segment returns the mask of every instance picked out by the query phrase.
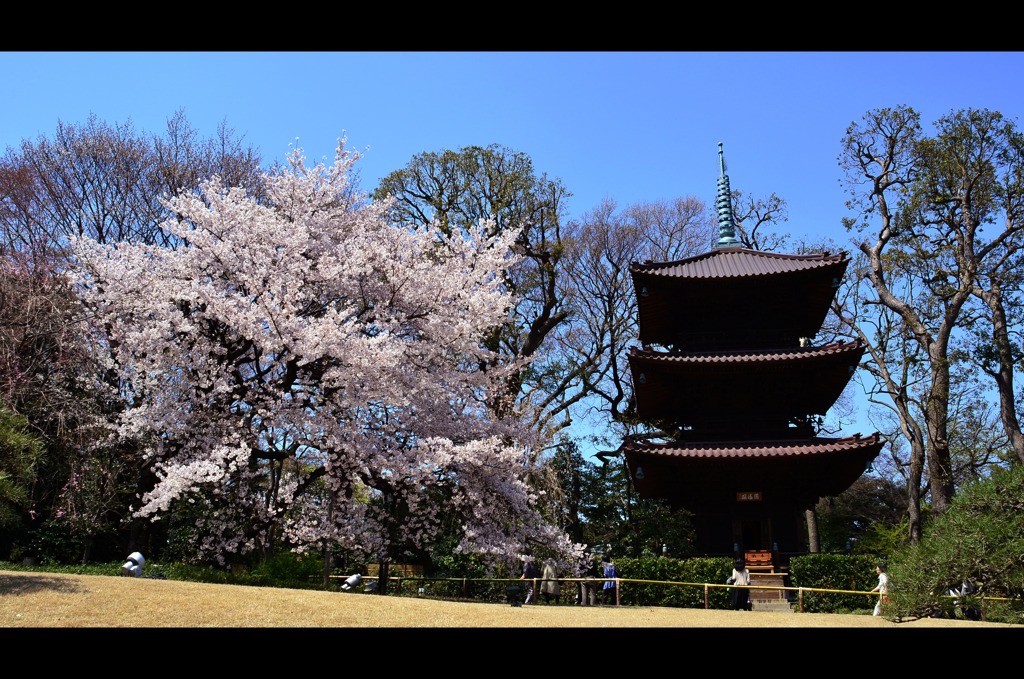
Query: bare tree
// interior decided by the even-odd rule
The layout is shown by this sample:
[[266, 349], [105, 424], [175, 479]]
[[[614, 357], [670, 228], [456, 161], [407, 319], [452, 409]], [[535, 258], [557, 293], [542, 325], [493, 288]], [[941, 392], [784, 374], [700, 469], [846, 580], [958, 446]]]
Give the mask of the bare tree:
[[776, 231], [780, 223], [788, 220], [786, 201], [773, 193], [767, 198], [748, 197], [738, 190], [732, 190], [732, 197], [734, 218], [736, 222], [737, 237], [745, 248], [764, 251], [780, 251], [788, 244], [791, 238], [789, 234]]
[[566, 237], [567, 283], [562, 293], [572, 311], [567, 331], [559, 336], [559, 349], [570, 364], [578, 366], [582, 387], [573, 406], [580, 416], [598, 422], [613, 423], [605, 441], [610, 442], [642, 424], [636, 418], [627, 350], [638, 337], [636, 302], [630, 268], [635, 261], [683, 259], [706, 251], [717, 236], [717, 223], [704, 202], [691, 196], [672, 200], [631, 205], [620, 211], [613, 201], [608, 200], [568, 227]]
[[908, 493], [907, 510], [909, 521], [908, 538], [915, 543], [920, 539], [922, 531], [921, 520], [922, 479], [926, 449], [924, 426], [919, 414], [923, 412], [920, 400], [915, 397], [920, 388], [921, 348], [904, 332], [901, 318], [888, 308], [865, 301], [866, 295], [862, 289], [869, 277], [867, 259], [862, 255], [855, 259], [833, 305], [833, 311], [845, 324], [852, 336], [866, 343], [869, 358], [861, 363], [857, 381], [863, 384], [869, 402], [888, 413], [876, 425], [887, 441], [890, 453], [904, 449], [900, 441], [907, 441], [909, 453], [898, 465], [904, 476]]
[[161, 201], [183, 191], [194, 191], [201, 180], [217, 173], [229, 185], [260, 191], [255, 175], [260, 170], [260, 157], [222, 122], [212, 139], [201, 139], [180, 110], [169, 120], [164, 137], [137, 132], [131, 122], [108, 124], [92, 114], [84, 124], [60, 122], [53, 136], [24, 141], [15, 149], [10, 147], [0, 163], [0, 183], [4, 206], [0, 228], [5, 241], [22, 250], [38, 251], [63, 247], [70, 236], [86, 235], [103, 243], [126, 242], [167, 243], [160, 224], [170, 214]]

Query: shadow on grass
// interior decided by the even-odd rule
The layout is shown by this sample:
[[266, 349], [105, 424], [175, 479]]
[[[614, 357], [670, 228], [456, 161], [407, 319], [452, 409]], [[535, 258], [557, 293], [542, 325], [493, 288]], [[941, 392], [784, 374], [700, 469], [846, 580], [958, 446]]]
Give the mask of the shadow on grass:
[[11, 595], [15, 596], [36, 593], [43, 591], [52, 591], [71, 594], [84, 593], [89, 590], [74, 578], [64, 578], [43, 574], [8, 575], [0, 574], [0, 595]]

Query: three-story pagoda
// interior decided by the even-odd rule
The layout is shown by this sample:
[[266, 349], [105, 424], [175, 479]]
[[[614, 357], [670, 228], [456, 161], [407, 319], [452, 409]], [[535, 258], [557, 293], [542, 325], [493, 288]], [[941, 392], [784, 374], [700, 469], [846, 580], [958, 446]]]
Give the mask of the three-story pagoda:
[[841, 494], [862, 474], [883, 448], [879, 434], [834, 438], [818, 437], [819, 423], [844, 390], [866, 349], [859, 341], [814, 344], [849, 262], [847, 253], [783, 254], [746, 249], [736, 238], [728, 176], [720, 143], [717, 204], [720, 237], [712, 251], [678, 261], [633, 263], [631, 273], [638, 305], [640, 344], [629, 356], [638, 416], [666, 434], [661, 439], [629, 438], [620, 447], [635, 488], [641, 497], [662, 498], [694, 514], [697, 551], [703, 554], [741, 554], [755, 550], [770, 550], [775, 554], [796, 554], [808, 551], [804, 514], [821, 498]]

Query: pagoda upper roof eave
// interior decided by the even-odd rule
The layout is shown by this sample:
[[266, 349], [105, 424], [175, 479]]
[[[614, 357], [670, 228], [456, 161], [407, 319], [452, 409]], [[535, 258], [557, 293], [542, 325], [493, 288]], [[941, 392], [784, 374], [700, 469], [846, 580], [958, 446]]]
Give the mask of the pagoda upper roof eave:
[[739, 247], [716, 249], [687, 258], [672, 261], [632, 263], [629, 270], [634, 277], [646, 277], [692, 279], [711, 279], [753, 277], [833, 267], [845, 267], [848, 263], [848, 253], [843, 251], [836, 253], [825, 252], [801, 255], [755, 250]]
[[[667, 352], [633, 348], [629, 355], [629, 366], [632, 374], [638, 415], [646, 419], [665, 420], [696, 427], [702, 422], [714, 421], [734, 429], [752, 421], [786, 420], [811, 414], [824, 415], [842, 393], [865, 352], [865, 347], [860, 341], [778, 350], [697, 352]], [[739, 422], [727, 425], [732, 416], [739, 417]]]

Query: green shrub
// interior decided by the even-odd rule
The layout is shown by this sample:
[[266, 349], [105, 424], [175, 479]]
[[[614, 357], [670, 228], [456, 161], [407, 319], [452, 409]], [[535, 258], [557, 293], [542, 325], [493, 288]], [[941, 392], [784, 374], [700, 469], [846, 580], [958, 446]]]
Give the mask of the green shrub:
[[893, 554], [888, 568], [892, 583], [892, 607], [884, 615], [894, 619], [922, 617], [950, 613], [948, 591], [967, 580], [978, 586], [978, 596], [1008, 598], [1005, 606], [996, 606], [997, 614], [1017, 618], [1012, 622], [1020, 622], [1021, 598], [1024, 593], [1024, 465], [1015, 464], [1008, 468], [995, 468], [989, 477], [961, 487], [945, 512], [924, 525], [920, 545], [904, 547]]
[[323, 557], [312, 553], [298, 554], [289, 551], [279, 553], [270, 558], [259, 563], [251, 569], [250, 576], [254, 583], [264, 586], [272, 586], [298, 588], [321, 588], [323, 579], [324, 566]]
[[[820, 589], [869, 591], [878, 583], [875, 566], [879, 559], [874, 556], [837, 554], [812, 554], [790, 558], [790, 586]], [[872, 611], [876, 599], [863, 594], [842, 594], [823, 592], [803, 592], [802, 611], [807, 612], [819, 612], [828, 613]]]
[[[705, 608], [705, 589], [696, 583], [705, 583], [724, 584], [732, 569], [732, 560], [724, 557], [692, 557], [681, 559], [662, 557], [644, 557], [640, 558], [619, 558], [615, 560], [623, 578], [664, 582], [695, 583], [691, 587], [650, 583], [622, 583], [620, 591], [620, 602], [625, 605]], [[708, 607], [713, 608], [729, 608], [729, 591], [724, 587], [711, 587], [708, 592]]]
[[81, 537], [74, 535], [69, 524], [59, 519], [51, 519], [44, 522], [38, 529], [33, 532], [29, 546], [25, 551], [26, 555], [32, 557], [40, 564], [50, 564], [55, 566], [81, 563], [84, 550], [84, 544]]

